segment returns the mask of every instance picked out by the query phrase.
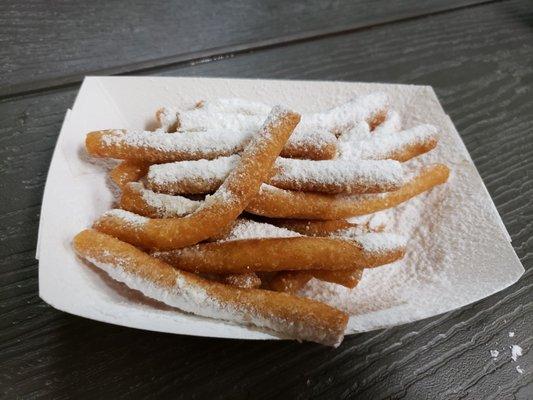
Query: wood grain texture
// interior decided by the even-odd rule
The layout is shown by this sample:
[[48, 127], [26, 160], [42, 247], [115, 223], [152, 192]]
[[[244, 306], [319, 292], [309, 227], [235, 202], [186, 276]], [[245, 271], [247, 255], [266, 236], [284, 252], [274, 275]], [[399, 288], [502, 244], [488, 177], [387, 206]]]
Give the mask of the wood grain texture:
[[[533, 295], [533, 116], [533, 15], [529, 2], [521, 0], [487, 5], [378, 27], [339, 36], [223, 58], [215, 61], [157, 70], [153, 74], [379, 81], [433, 85], [444, 107], [455, 122], [513, 238], [513, 244], [527, 271], [517, 284], [486, 299], [453, 312], [403, 326], [349, 337], [337, 350], [289, 342], [253, 342], [199, 338], [144, 332], [90, 321], [60, 313], [37, 298], [37, 273], [34, 253], [40, 201], [47, 168], [65, 110], [73, 101], [77, 86], [0, 100], [0, 201], [0, 394], [7, 398], [138, 398], [246, 398], [457, 399], [533, 399]], [[510, 360], [509, 345], [520, 344], [525, 353], [515, 364]], [[500, 350], [498, 359], [492, 360], [489, 350]], [[523, 367], [524, 374], [517, 373], [516, 365]]]
[[276, 0], [255, 0], [205, 1], [183, 0], [178, 2], [169, 0], [161, 1], [135, 0], [126, 2], [98, 0], [87, 2], [62, 2], [5, 0], [0, 5], [0, 94], [4, 95], [80, 81], [84, 75], [122, 73], [205, 57], [212, 57], [232, 51], [243, 50], [349, 30], [483, 2], [479, 0], [442, 0], [424, 1], [408, 0], [400, 2], [362, 0], [352, 1], [295, 0], [288, 2]]

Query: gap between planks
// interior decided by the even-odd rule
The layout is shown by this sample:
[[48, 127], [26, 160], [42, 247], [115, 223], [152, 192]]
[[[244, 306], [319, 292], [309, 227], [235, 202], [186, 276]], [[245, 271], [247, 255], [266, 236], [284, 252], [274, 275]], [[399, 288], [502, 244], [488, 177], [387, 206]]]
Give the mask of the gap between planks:
[[62, 89], [79, 84], [85, 76], [101, 75], [100, 76], [144, 73], [172, 66], [187, 65], [210, 62], [254, 51], [275, 48], [303, 42], [322, 39], [370, 29], [390, 24], [404, 22], [486, 5], [493, 3], [502, 2], [507, 0], [488, 0], [484, 1], [474, 1], [470, 3], [440, 10], [419, 14], [385, 18], [380, 21], [366, 25], [362, 24], [345, 25], [334, 28], [311, 30], [282, 36], [226, 46], [216, 47], [199, 51], [174, 55], [172, 56], [137, 62], [120, 66], [88, 71], [60, 77], [11, 85], [0, 88], [0, 100], [55, 89]]

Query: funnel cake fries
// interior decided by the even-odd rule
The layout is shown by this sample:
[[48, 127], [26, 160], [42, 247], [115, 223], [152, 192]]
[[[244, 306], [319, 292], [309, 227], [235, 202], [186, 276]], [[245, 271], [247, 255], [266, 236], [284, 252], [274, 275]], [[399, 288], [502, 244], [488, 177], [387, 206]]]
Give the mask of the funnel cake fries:
[[[270, 184], [283, 189], [332, 193], [375, 193], [396, 190], [400, 188], [403, 183], [403, 172], [401, 166], [398, 162], [390, 160], [375, 161], [371, 160], [352, 161], [346, 160], [329, 160], [319, 161], [278, 158], [275, 163], [273, 176], [269, 180]], [[235, 155], [228, 157], [223, 157], [212, 160], [187, 161], [155, 165], [150, 167], [147, 176], [147, 187], [160, 193], [175, 194], [200, 194], [211, 193], [217, 189], [239, 161], [239, 156]]]
[[246, 207], [247, 211], [258, 215], [275, 218], [317, 219], [321, 220], [340, 219], [367, 214], [397, 206], [413, 197], [447, 181], [449, 174], [449, 170], [447, 166], [440, 164], [434, 164], [423, 168], [397, 191], [379, 194], [357, 195], [348, 196], [340, 195], [331, 195], [316, 193], [291, 191], [280, 189], [267, 185], [262, 185], [259, 193]]
[[314, 279], [356, 290], [365, 268], [374, 268], [400, 260], [406, 252], [408, 237], [389, 232], [401, 225], [397, 219], [404, 211], [393, 208], [447, 181], [450, 172], [445, 164], [423, 164], [407, 161], [435, 148], [438, 142], [436, 127], [424, 124], [402, 129], [400, 114], [389, 107], [388, 95], [378, 93], [358, 97], [326, 111], [300, 115], [285, 109], [239, 99], [210, 99], [199, 101], [188, 109], [161, 108], [155, 113], [160, 128], [152, 132], [116, 130], [90, 132], [86, 138], [87, 153], [122, 160], [109, 174], [121, 191], [119, 209], [108, 210], [94, 224], [92, 229], [81, 232], [74, 238], [74, 248], [80, 256], [107, 272], [110, 276], [147, 296], [190, 313], [263, 328], [281, 336], [333, 345], [340, 344], [348, 319], [348, 315], [324, 304], [298, 296], [311, 296], [318, 287]]
[[191, 214], [181, 218], [163, 219], [148, 219], [130, 218], [127, 212], [120, 213], [112, 212], [103, 215], [94, 225], [96, 229], [121, 239], [127, 242], [144, 248], [159, 249], [176, 249], [197, 243], [217, 234], [237, 218], [244, 209], [246, 205], [257, 193], [262, 181], [267, 178], [271, 168], [285, 143], [299, 120], [299, 115], [275, 106], [260, 131], [252, 139], [243, 153], [238, 164], [215, 194], [207, 198], [201, 206]]
[[285, 294], [256, 289], [242, 289], [203, 279], [193, 274], [177, 270], [130, 245], [112, 237], [92, 230], [86, 230], [74, 237], [74, 249], [78, 255], [108, 273], [112, 278], [125, 284], [149, 297], [181, 310], [202, 316], [220, 319], [243, 324], [250, 324], [299, 340], [308, 340], [336, 347], [342, 340], [348, 318], [346, 314], [322, 303]]
[[[161, 259], [182, 270], [200, 273], [241, 273], [253, 271], [306, 270], [313, 269], [342, 270], [368, 267], [369, 268], [393, 262], [405, 254], [405, 241], [403, 237], [393, 234], [368, 234], [354, 240], [343, 238], [302, 237], [282, 238], [250, 239], [200, 244], [194, 246], [176, 250], [152, 253], [154, 257]], [[268, 257], [274, 253], [277, 257]]]

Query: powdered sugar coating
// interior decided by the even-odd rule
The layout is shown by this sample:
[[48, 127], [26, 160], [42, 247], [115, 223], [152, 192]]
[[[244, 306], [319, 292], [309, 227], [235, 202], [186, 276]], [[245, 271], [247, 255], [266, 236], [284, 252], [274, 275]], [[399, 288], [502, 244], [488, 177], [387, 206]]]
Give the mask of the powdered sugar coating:
[[[348, 222], [364, 228], [364, 231], [377, 232], [390, 231], [393, 222], [391, 209], [384, 210], [369, 214], [348, 218], [347, 219]], [[361, 228], [357, 229], [349, 228], [342, 231], [338, 231], [337, 234], [341, 235], [350, 236], [361, 233]]]
[[354, 238], [362, 245], [364, 249], [370, 252], [383, 253], [389, 252], [403, 248], [405, 248], [407, 244], [407, 237], [398, 234], [390, 233], [377, 233], [371, 232], [365, 234], [359, 235]]
[[213, 160], [206, 160], [204, 159], [192, 161], [185, 161], [162, 164], [158, 164], [150, 166], [147, 176], [148, 181], [155, 184], [162, 185], [182, 180], [181, 179], [211, 181], [209, 180], [220, 181], [224, 180], [227, 176], [236, 166], [240, 159], [239, 155], [234, 155], [226, 157], [220, 157]]
[[102, 136], [102, 140], [105, 145], [123, 145], [132, 146], [164, 152], [178, 152], [194, 154], [217, 154], [221, 153], [226, 154], [230, 154], [241, 151], [245, 144], [250, 138], [250, 133], [241, 131], [235, 132], [231, 131], [217, 130], [198, 132], [185, 132], [170, 135], [161, 131], [132, 131], [114, 130], [110, 134]]
[[338, 133], [351, 129], [358, 121], [367, 121], [375, 114], [381, 111], [385, 111], [388, 107], [389, 99], [385, 93], [376, 92], [365, 96], [360, 96], [330, 110], [325, 112], [307, 115], [304, 115], [302, 119], [302, 125], [307, 128], [316, 127]]
[[156, 209], [162, 219], [163, 218], [180, 217], [191, 213], [198, 209], [202, 203], [201, 201], [192, 200], [181, 196], [173, 196], [154, 192], [146, 188], [140, 183], [134, 182], [129, 184], [133, 188], [139, 192], [147, 205]]
[[[233, 100], [207, 101], [199, 108], [193, 110], [177, 113], [177, 119], [179, 123], [179, 130], [190, 131], [204, 131], [212, 129], [225, 129], [249, 133], [258, 129], [266, 117], [268, 106], [234, 99]], [[303, 114], [300, 122], [294, 132], [295, 137], [330, 133], [340, 133], [349, 129], [357, 122], [369, 119], [375, 114], [387, 109], [389, 100], [387, 95], [383, 93], [373, 93], [368, 95], [357, 97], [341, 105], [324, 112], [311, 114]]]
[[[159, 276], [148, 275], [147, 277], [132, 273], [129, 266], [138, 263], [129, 255], [123, 253], [111, 258], [109, 254], [104, 256], [105, 262], [100, 258], [82, 255], [88, 261], [105, 272], [113, 279], [123, 283], [130, 288], [139, 291], [147, 297], [154, 299], [186, 312], [205, 317], [223, 320], [244, 325], [251, 325], [284, 335], [288, 335], [297, 339], [311, 340], [336, 346], [343, 340], [343, 316], [339, 313], [335, 315], [339, 319], [337, 327], [319, 327], [304, 315], [305, 307], [298, 316], [298, 307], [287, 299], [277, 301], [278, 306], [271, 309], [263, 305], [263, 299], [267, 292], [258, 290], [253, 296], [248, 292], [234, 293], [240, 289], [233, 289], [231, 293], [222, 288], [221, 284], [207, 282], [173, 268], [162, 268]], [[168, 284], [169, 278], [174, 280], [173, 285]], [[302, 301], [294, 298], [293, 303]], [[166, 283], [160, 283], [162, 277]], [[110, 263], [109, 258], [114, 259]]]
[[[400, 187], [404, 182], [401, 164], [393, 160], [325, 160], [321, 161], [278, 158], [275, 164], [276, 173], [272, 178], [272, 182], [281, 181], [286, 182], [322, 184], [343, 187], [346, 192], [354, 185], [367, 186], [378, 185], [392, 187]], [[182, 161], [173, 163], [154, 165], [150, 167], [147, 178], [151, 184], [161, 185], [170, 184], [183, 181], [222, 182], [235, 167], [239, 160], [239, 156], [235, 155], [228, 157], [222, 157], [212, 160]]]
[[304, 182], [311, 182], [319, 184], [336, 184], [340, 186], [348, 187], [356, 183], [362, 185], [378, 184], [395, 186], [400, 187], [403, 183], [403, 171], [399, 162], [391, 160], [383, 160], [379, 161], [367, 160], [350, 161], [344, 160], [326, 160], [320, 161], [287, 159], [279, 158], [276, 163], [278, 173], [273, 176], [272, 180], [282, 180]]
[[225, 241], [248, 239], [276, 238], [289, 237], [297, 237], [302, 236], [298, 233], [284, 228], [277, 227], [267, 223], [262, 223], [250, 220], [242, 219], [244, 220], [238, 220], [228, 235], [224, 240]]
[[176, 110], [164, 107], [159, 109], [157, 113], [157, 117], [159, 124], [159, 129], [164, 132], [167, 132], [173, 128], [176, 121]]
[[376, 127], [373, 131], [373, 135], [379, 135], [385, 133], [392, 133], [400, 131], [402, 127], [402, 123], [400, 114], [395, 110], [389, 109], [386, 114], [383, 122]]
[[192, 131], [225, 130], [239, 132], [243, 132], [250, 134], [259, 129], [267, 115], [259, 115], [232, 113], [208, 112], [201, 108], [189, 111], [178, 113], [179, 127], [179, 131]]
[[395, 152], [399, 152], [403, 150], [408, 146], [425, 143], [435, 140], [437, 132], [435, 126], [424, 124], [426, 125], [419, 125], [401, 132], [383, 132], [379, 135], [367, 133], [367, 135], [360, 125], [339, 139], [339, 145], [340, 157], [344, 159], [385, 159], [391, 157]]
[[125, 223], [133, 227], [141, 227], [149, 221], [149, 218], [124, 210], [120, 209], [113, 209], [106, 212], [102, 215], [102, 218], [108, 217], [112, 217], [121, 219]]
[[262, 103], [244, 100], [239, 98], [220, 98], [216, 99], [203, 101], [200, 108], [208, 112], [231, 113], [236, 113], [252, 115], [266, 115], [270, 112], [271, 106]]

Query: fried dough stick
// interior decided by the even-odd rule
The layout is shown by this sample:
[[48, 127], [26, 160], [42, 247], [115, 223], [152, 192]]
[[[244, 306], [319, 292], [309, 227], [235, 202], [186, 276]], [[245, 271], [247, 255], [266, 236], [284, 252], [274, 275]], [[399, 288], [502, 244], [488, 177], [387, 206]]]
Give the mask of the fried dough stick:
[[[86, 138], [86, 147], [88, 154], [97, 157], [106, 157], [127, 160], [134, 160], [147, 163], [163, 163], [179, 161], [207, 159], [213, 159], [223, 156], [229, 156], [241, 152], [249, 141], [253, 133], [216, 130], [197, 132], [182, 132], [174, 134], [170, 134], [160, 131], [130, 131], [117, 129], [119, 130], [103, 130], [90, 132]], [[319, 160], [333, 159], [337, 153], [336, 139], [333, 134], [325, 132], [306, 136], [293, 138], [281, 151], [282, 156], [290, 158], [301, 158]]]
[[133, 246], [105, 234], [92, 230], [85, 230], [74, 238], [73, 246], [78, 255], [106, 272], [112, 278], [125, 284], [132, 289], [140, 291], [146, 296], [193, 314], [245, 324], [251, 324], [274, 332], [284, 337], [289, 337], [300, 340], [307, 340], [333, 346], [340, 345], [348, 319], [348, 315], [320, 302], [296, 297], [287, 294], [255, 289], [242, 289], [203, 279], [193, 274], [177, 270], [165, 263], [152, 257]]
[[367, 214], [394, 207], [438, 185], [445, 183], [449, 176], [449, 168], [442, 164], [433, 164], [423, 168], [397, 191], [380, 194], [357, 195], [353, 196], [331, 195], [307, 192], [297, 192], [280, 189], [267, 185], [262, 185], [260, 192], [246, 207], [246, 211], [258, 215], [275, 218], [331, 220], [340, 219]]
[[[303, 236], [297, 237], [231, 240], [232, 241], [204, 243], [189, 247], [170, 251], [154, 252], [152, 255], [182, 270], [199, 273], [214, 273], [218, 274], [241, 273], [252, 271], [309, 270], [319, 269], [330, 270], [339, 270], [368, 268], [390, 263], [402, 257], [405, 252], [405, 242], [402, 237], [392, 234], [371, 233], [373, 234], [361, 235], [362, 239], [307, 237]], [[371, 246], [366, 248], [367, 238], [387, 240], [391, 243], [387, 248], [376, 249]]]

